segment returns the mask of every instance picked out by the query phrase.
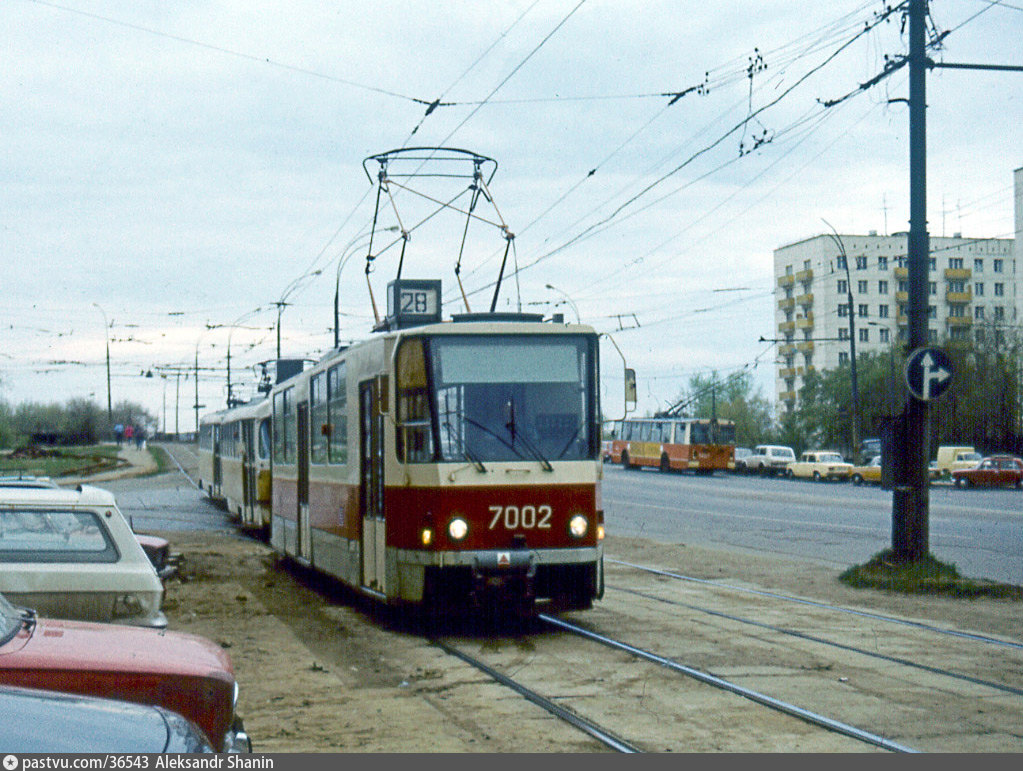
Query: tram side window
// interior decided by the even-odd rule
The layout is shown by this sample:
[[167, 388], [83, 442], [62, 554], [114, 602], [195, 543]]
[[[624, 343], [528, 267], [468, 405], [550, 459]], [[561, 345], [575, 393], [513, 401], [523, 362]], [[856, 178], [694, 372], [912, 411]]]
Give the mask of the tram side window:
[[310, 384], [311, 422], [310, 455], [311, 462], [315, 464], [327, 464], [328, 452], [328, 438], [333, 429], [329, 421], [326, 381], [326, 373], [321, 372], [312, 378]]
[[258, 449], [258, 454], [260, 459], [266, 459], [270, 457], [271, 439], [271, 422], [269, 418], [265, 418], [259, 422]]
[[293, 389], [289, 389], [274, 395], [273, 414], [273, 429], [274, 446], [273, 459], [275, 463], [290, 464], [295, 462], [296, 446], [296, 427], [294, 418]]
[[342, 465], [347, 464], [348, 457], [347, 388], [346, 369], [345, 361], [327, 370], [327, 422], [330, 427], [328, 442], [329, 463]]
[[427, 383], [424, 345], [422, 340], [412, 339], [405, 342], [398, 352], [397, 367], [397, 452], [399, 459], [405, 462], [429, 462], [433, 460], [433, 448], [430, 401]]

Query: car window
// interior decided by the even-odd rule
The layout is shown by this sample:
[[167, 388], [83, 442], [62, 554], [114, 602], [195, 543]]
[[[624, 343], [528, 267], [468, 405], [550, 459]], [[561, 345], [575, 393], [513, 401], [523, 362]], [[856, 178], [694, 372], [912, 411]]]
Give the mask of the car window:
[[108, 531], [97, 512], [88, 511], [21, 509], [6, 509], [0, 512], [0, 562], [115, 562], [119, 556]]
[[837, 463], [844, 462], [842, 457], [836, 453], [821, 453], [818, 457], [819, 462], [826, 462]]

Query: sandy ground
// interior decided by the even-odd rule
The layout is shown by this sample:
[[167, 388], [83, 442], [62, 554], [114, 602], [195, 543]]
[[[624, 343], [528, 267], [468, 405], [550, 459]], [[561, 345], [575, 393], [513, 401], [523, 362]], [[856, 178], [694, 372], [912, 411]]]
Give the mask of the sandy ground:
[[[399, 613], [385, 612], [334, 583], [282, 561], [262, 543], [230, 531], [162, 533], [184, 557], [179, 576], [168, 581], [164, 607], [172, 629], [208, 636], [229, 651], [241, 689], [239, 708], [257, 752], [607, 752], [606, 748], [439, 649], [429, 638], [436, 635], [652, 752], [874, 752], [878, 750], [599, 646], [541, 628], [409, 623]], [[925, 752], [1023, 752], [1023, 696], [998, 690], [729, 620], [730, 615], [826, 638], [837, 643], [1023, 690], [1023, 650], [960, 640], [913, 627], [722, 588], [721, 584], [789, 595], [1023, 643], [1023, 602], [907, 596], [849, 588], [837, 581], [837, 571], [809, 563], [675, 544], [611, 537], [607, 540], [607, 593], [592, 609], [566, 618], [732, 681]], [[682, 582], [637, 571], [616, 561], [648, 565], [715, 583]], [[134, 474], [155, 470], [147, 452], [124, 451]]]
[[[438, 630], [463, 649], [514, 675], [653, 752], [860, 752], [874, 749], [632, 660], [627, 656], [548, 632], [411, 626], [361, 601], [336, 584], [282, 563], [261, 543], [230, 533], [165, 533], [185, 556], [181, 577], [169, 581], [165, 606], [173, 629], [209, 636], [229, 651], [242, 689], [239, 710], [259, 752], [519, 752], [606, 751], [603, 747], [434, 647], [426, 636]], [[691, 584], [686, 586], [609, 563], [607, 596], [591, 610], [572, 618], [643, 647], [656, 647], [688, 664], [913, 747], [930, 751], [1002, 752], [1023, 750], [1023, 698], [936, 678], [907, 676], [889, 664], [777, 639], [680, 608], [668, 611], [617, 590], [623, 587], [765, 620], [942, 666], [949, 661], [973, 675], [1023, 688], [1023, 654], [945, 640], [912, 628], [889, 629], [860, 619]], [[845, 588], [828, 569], [688, 547], [610, 538], [607, 551], [616, 558], [711, 579], [918, 619], [937, 625], [1018, 640], [1023, 620], [1019, 603], [908, 598]], [[928, 711], [941, 721], [921, 719]]]

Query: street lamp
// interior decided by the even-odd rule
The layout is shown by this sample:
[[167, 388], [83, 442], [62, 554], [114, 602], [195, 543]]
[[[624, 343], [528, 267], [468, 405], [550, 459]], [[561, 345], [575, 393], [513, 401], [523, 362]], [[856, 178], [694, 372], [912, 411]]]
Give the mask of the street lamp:
[[852, 399], [853, 403], [852, 438], [852, 453], [857, 457], [859, 452], [860, 420], [859, 397], [857, 375], [857, 368], [855, 342], [855, 317], [851, 279], [846, 250], [840, 236], [831, 224], [822, 219], [834, 233], [827, 234], [838, 247], [844, 265], [847, 278], [847, 294], [849, 317], [850, 367]]
[[567, 293], [550, 284], [546, 284], [544, 288], [561, 294], [572, 308], [575, 313], [577, 319], [577, 323], [581, 323], [581, 318], [576, 304]]
[[106, 366], [108, 423], [112, 424], [112, 408], [111, 385], [110, 351], [109, 328], [107, 321], [107, 317], [102, 307], [97, 302], [91, 303], [100, 310], [104, 320], [104, 324], [106, 347]]

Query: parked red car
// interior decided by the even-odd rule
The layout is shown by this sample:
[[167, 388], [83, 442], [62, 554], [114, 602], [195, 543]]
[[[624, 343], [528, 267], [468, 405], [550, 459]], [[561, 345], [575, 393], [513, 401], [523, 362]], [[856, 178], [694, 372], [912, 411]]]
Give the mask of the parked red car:
[[1012, 485], [1019, 488], [1023, 485], [1023, 460], [1016, 457], [999, 455], [985, 458], [972, 468], [952, 470], [951, 475], [954, 484], [959, 487], [980, 486], [1005, 486]]
[[38, 618], [34, 610], [14, 606], [0, 594], [0, 684], [111, 698], [169, 709], [186, 717], [201, 728], [217, 751], [250, 752], [252, 746], [234, 711], [238, 689], [227, 653], [211, 641], [195, 635], [130, 626]]

